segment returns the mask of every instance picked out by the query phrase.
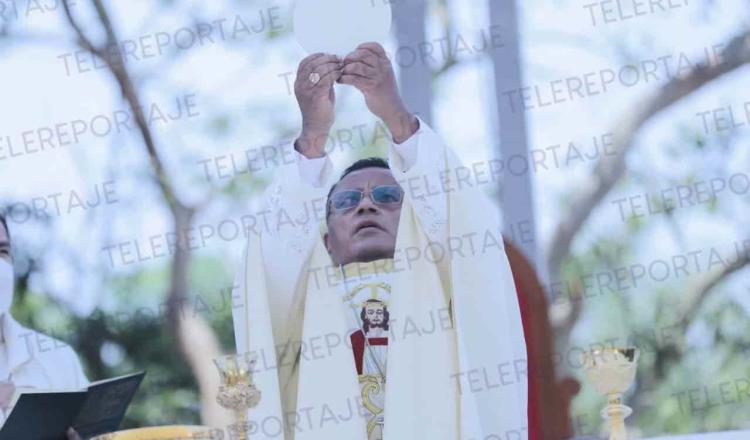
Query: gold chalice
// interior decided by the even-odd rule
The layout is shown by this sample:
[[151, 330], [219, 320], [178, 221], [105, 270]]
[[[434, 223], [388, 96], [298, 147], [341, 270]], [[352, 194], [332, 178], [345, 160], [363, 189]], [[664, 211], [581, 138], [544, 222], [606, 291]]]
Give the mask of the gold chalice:
[[228, 427], [230, 438], [240, 440], [247, 440], [253, 424], [248, 422], [247, 415], [248, 410], [256, 406], [260, 400], [261, 394], [252, 382], [252, 373], [258, 357], [245, 352], [245, 354], [229, 355], [214, 360], [221, 376], [222, 383], [219, 388], [216, 401], [223, 407], [234, 412], [236, 422]]
[[639, 349], [632, 347], [625, 348], [612, 348], [596, 349], [584, 354], [583, 364], [589, 381], [593, 384], [597, 392], [607, 397], [607, 404], [601, 413], [603, 418], [609, 421], [610, 433], [609, 440], [626, 440], [627, 436], [625, 424], [625, 419], [632, 413], [632, 409], [622, 403], [622, 395], [631, 385], [634, 381], [639, 354]]

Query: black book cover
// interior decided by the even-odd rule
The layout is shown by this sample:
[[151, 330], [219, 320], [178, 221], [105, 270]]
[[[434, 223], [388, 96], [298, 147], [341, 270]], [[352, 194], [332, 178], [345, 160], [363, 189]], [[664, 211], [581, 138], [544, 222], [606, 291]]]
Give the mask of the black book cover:
[[134, 374], [92, 383], [86, 390], [67, 392], [33, 392], [20, 394], [17, 401], [0, 432], [0, 440], [66, 440], [66, 431], [72, 425], [84, 439], [93, 436], [117, 430], [134, 395], [143, 379], [145, 372]]
[[119, 428], [126, 411], [135, 393], [139, 387], [145, 375], [145, 371], [134, 374], [94, 383], [89, 386], [86, 398], [72, 426], [73, 426], [83, 439], [84, 438], [115, 431]]
[[65, 392], [25, 393], [21, 395], [8, 418], [0, 431], [0, 440], [65, 440], [67, 428], [71, 426], [86, 398], [86, 390], [77, 392]]

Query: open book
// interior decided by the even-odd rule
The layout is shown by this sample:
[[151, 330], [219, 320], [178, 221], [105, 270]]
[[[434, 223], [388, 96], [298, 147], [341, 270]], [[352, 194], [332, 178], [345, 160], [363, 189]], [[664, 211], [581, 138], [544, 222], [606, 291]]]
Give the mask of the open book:
[[23, 391], [14, 396], [12, 410], [0, 431], [0, 440], [10, 439], [19, 440], [65, 440], [67, 428], [73, 426], [83, 439], [117, 430], [133, 397], [146, 373], [144, 371], [137, 373], [91, 383], [86, 390], [64, 391]]

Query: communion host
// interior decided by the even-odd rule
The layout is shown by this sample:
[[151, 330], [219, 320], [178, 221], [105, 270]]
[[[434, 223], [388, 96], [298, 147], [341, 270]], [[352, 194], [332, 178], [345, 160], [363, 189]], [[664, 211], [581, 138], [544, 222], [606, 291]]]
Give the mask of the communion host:
[[[478, 188], [449, 181], [462, 163], [431, 128], [407, 110], [400, 96], [391, 62], [379, 43], [365, 43], [342, 59], [334, 55], [313, 54], [300, 62], [294, 90], [302, 116], [301, 134], [285, 148], [296, 151], [298, 162], [279, 168], [264, 200], [274, 217], [292, 219], [294, 227], [281, 223], [257, 234], [250, 233], [238, 275], [236, 297], [244, 300], [233, 311], [237, 352], [257, 356], [253, 380], [263, 395], [258, 406], [250, 411], [253, 438], [295, 440], [482, 440], [527, 438], [527, 410], [526, 349], [514, 283], [501, 238], [498, 208]], [[362, 92], [367, 108], [387, 126], [393, 138], [387, 159], [373, 158], [361, 159], [346, 169], [340, 179], [332, 180], [332, 163], [324, 148], [335, 117], [335, 86], [351, 86]], [[315, 200], [326, 201], [319, 225], [299, 220]], [[405, 192], [404, 181], [441, 183], [443, 190], [427, 196], [412, 185]], [[490, 380], [505, 366], [515, 367], [514, 380]]]

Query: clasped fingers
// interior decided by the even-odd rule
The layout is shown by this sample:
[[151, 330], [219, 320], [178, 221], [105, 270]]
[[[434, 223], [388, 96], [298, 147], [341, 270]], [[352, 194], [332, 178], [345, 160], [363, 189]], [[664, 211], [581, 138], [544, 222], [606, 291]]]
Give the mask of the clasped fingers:
[[304, 59], [299, 66], [295, 83], [295, 90], [298, 94], [301, 92], [313, 92], [317, 89], [325, 89], [330, 88], [335, 81], [340, 77], [342, 68], [341, 60], [337, 55], [315, 54]]

